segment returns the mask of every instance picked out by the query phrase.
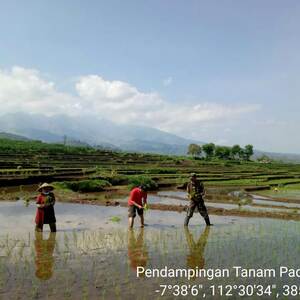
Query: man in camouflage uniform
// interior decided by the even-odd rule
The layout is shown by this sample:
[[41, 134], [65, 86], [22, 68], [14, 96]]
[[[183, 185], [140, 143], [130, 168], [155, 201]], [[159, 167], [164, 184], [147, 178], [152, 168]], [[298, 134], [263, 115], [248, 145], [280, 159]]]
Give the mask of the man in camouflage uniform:
[[205, 194], [205, 192], [203, 184], [199, 179], [198, 181], [196, 174], [194, 173], [192, 174], [191, 175], [191, 179], [187, 186], [187, 191], [190, 202], [184, 224], [186, 226], [188, 226], [189, 221], [192, 217], [195, 210], [197, 207], [200, 214], [204, 219], [206, 223], [207, 227], [208, 226], [212, 225], [209, 218], [206, 207], [204, 203], [203, 197]]

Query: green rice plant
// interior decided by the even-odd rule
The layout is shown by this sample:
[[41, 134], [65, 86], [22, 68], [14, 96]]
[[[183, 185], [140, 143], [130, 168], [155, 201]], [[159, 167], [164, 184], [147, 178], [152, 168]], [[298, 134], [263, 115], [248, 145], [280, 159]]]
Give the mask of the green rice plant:
[[115, 185], [123, 185], [128, 184], [128, 180], [127, 176], [122, 175], [118, 175], [118, 174], [116, 175], [107, 177], [106, 180], [111, 183], [110, 184], [114, 186]]
[[110, 219], [110, 221], [115, 222], [117, 223], [121, 221], [121, 218], [118, 216], [112, 216]]
[[103, 191], [105, 187], [107, 187], [111, 185], [108, 181], [104, 180], [100, 180], [99, 179], [95, 180], [91, 180], [71, 181], [59, 182], [54, 183], [55, 186], [62, 189], [67, 189], [71, 190], [75, 192], [96, 192]]

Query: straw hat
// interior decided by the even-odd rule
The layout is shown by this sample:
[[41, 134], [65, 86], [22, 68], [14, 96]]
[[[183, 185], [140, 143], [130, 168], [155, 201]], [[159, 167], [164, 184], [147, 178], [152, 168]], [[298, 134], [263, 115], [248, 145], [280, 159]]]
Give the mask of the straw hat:
[[39, 185], [38, 191], [40, 192], [43, 188], [48, 188], [52, 190], [54, 190], [54, 187], [51, 185], [47, 183], [43, 183], [40, 187]]

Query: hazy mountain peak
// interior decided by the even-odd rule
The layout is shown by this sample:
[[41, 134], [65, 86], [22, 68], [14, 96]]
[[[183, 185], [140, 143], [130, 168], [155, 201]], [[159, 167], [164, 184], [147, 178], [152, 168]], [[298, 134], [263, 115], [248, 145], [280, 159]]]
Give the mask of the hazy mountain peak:
[[124, 148], [128, 150], [147, 151], [162, 153], [169, 153], [166, 149], [172, 148], [172, 153], [177, 154], [182, 153], [182, 149], [187, 147], [187, 145], [193, 141], [156, 129], [143, 126], [139, 126], [119, 124], [101, 118], [93, 117], [89, 118], [85, 116], [79, 117], [73, 117], [62, 115], [56, 115], [51, 117], [38, 114], [15, 113], [2, 116], [0, 122], [0, 130], [26, 136], [33, 139], [39, 139], [48, 142], [61, 142], [66, 134], [69, 139], [79, 140], [94, 145], [101, 145], [106, 144], [120, 148]]

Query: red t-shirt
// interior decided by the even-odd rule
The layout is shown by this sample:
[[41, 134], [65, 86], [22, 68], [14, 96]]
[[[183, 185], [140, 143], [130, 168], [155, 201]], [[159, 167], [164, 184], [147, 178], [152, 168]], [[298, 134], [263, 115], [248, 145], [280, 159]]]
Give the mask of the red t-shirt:
[[[146, 203], [147, 203], [147, 193], [142, 191], [140, 188], [137, 187], [131, 190], [133, 191], [130, 192], [130, 196], [128, 200], [128, 205], [134, 205], [134, 202], [141, 206]], [[143, 202], [144, 200], [144, 204]]]

